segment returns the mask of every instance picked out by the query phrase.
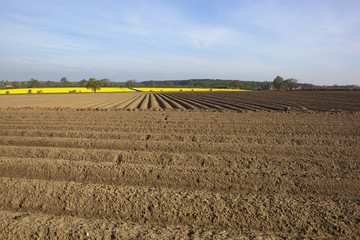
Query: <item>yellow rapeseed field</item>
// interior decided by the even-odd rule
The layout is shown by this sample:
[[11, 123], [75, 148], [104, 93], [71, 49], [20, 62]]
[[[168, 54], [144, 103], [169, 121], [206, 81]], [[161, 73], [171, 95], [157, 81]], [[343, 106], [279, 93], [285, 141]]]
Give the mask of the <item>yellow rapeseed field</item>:
[[[220, 89], [212, 88], [214, 89], [206, 88], [135, 88], [131, 89], [123, 87], [105, 87], [96, 91], [100, 93], [111, 92], [133, 92], [137, 91], [142, 92], [164, 92], [177, 91], [175, 92], [182, 91], [248, 91], [250, 90], [238, 89]], [[30, 88], [8, 89], [1, 89], [0, 94], [38, 94], [42, 93], [46, 94], [59, 93], [89, 93], [94, 92], [91, 90], [84, 87], [65, 87], [63, 88]]]
[[[82, 93], [89, 93], [94, 92], [90, 89], [88, 89], [84, 87], [66, 87], [64, 88], [29, 88], [9, 89], [4, 89], [0, 90], [0, 94], [29, 94], [29, 90], [31, 90], [30, 94], [45, 93], [67, 93], [71, 92]], [[128, 88], [110, 87], [103, 87], [105, 88], [101, 88], [101, 90], [97, 90], [97, 92], [101, 93], [108, 92], [134, 92], [136, 91]]]

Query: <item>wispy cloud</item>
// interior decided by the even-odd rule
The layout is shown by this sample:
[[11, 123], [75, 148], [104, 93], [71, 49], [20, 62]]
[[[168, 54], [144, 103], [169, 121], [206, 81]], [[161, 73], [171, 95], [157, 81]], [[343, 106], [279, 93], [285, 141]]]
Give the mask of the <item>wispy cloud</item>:
[[[94, 0], [64, 1], [33, 1], [17, 0], [16, 2], [5, 1], [0, 8], [0, 30], [2, 34], [0, 41], [0, 61], [6, 64], [8, 69], [15, 69], [9, 64], [33, 71], [47, 78], [51, 78], [50, 74], [63, 71], [78, 77], [86, 73], [102, 75], [108, 73], [116, 79], [120, 79], [124, 74], [130, 78], [149, 79], [199, 77], [231, 77], [250, 80], [270, 80], [276, 75], [283, 73], [295, 77], [300, 76], [309, 82], [319, 79], [330, 82], [338, 80], [336, 72], [345, 72], [352, 82], [358, 81], [356, 68], [360, 59], [360, 20], [358, 16], [360, 9], [360, 3], [355, 0], [340, 2], [335, 0], [303, 1], [268, 0], [252, 1], [230, 1], [226, 3], [215, 1], [184, 1], [144, 0], [124, 1], [106, 0], [100, 3]], [[15, 75], [15, 71], [1, 71], [2, 78]], [[333, 72], [332, 76], [323, 72]]]
[[85, 45], [78, 39], [61, 34], [44, 31], [24, 24], [7, 22], [0, 20], [1, 31], [5, 32], [0, 43], [0, 47], [4, 49], [10, 49], [22, 51], [31, 49], [35, 50], [44, 49], [42, 50], [65, 51], [87, 51], [90, 47]]
[[222, 28], [212, 27], [214, 28], [209, 28], [195, 29], [188, 31], [185, 32], [191, 42], [198, 47], [203, 48], [208, 48], [214, 46], [223, 45], [227, 45], [232, 40], [233, 36], [232, 31], [226, 28]]

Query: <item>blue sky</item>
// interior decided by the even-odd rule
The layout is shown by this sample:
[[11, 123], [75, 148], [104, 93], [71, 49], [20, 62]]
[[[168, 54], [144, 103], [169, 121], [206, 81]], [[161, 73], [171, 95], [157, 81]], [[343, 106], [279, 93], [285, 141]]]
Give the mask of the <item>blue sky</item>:
[[60, 0], [0, 0], [0, 80], [19, 81], [26, 81], [33, 78], [43, 81], [51, 80], [58, 81], [64, 76], [70, 81], [77, 81], [94, 77], [99, 79], [108, 78], [113, 81], [123, 81], [134, 79], [140, 81], [154, 79], [158, 80], [202, 78], [238, 79], [252, 81], [271, 81], [278, 75], [287, 78], [293, 77], [302, 82], [324, 85], [341, 84], [360, 84], [360, 0], [354, 0], [204, 0], [101, 0]]

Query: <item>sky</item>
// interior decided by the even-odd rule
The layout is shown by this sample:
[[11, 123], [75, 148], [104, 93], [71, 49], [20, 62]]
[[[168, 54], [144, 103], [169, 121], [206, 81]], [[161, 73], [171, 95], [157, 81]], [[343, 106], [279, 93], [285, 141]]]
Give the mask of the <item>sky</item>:
[[222, 79], [237, 79], [245, 81], [271, 81], [278, 75], [285, 79], [294, 78], [303, 83], [311, 83], [317, 85], [360, 85], [360, 0], [126, 0], [0, 0], [0, 80], [17, 81], [27, 81], [32, 78], [42, 81], [59, 81], [64, 76], [70, 81], [78, 81], [94, 77], [98, 79], [108, 78], [112, 81], [126, 81], [132, 79], [139, 81], [150, 80], [168, 80], [201, 78]]

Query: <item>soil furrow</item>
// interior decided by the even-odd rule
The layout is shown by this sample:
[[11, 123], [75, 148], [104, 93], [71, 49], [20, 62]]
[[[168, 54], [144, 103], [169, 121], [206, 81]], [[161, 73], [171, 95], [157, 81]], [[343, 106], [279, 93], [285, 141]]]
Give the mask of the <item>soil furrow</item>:
[[101, 150], [88, 149], [72, 148], [44, 147], [20, 146], [6, 146], [0, 145], [0, 157], [23, 158], [47, 159], [59, 159], [75, 161], [81, 161], [104, 162], [115, 162], [115, 163], [119, 161], [119, 155], [123, 153], [121, 151]]
[[144, 94], [142, 94], [140, 95], [126, 106], [123, 108], [128, 109], [134, 109], [138, 107], [141, 102], [142, 102], [146, 95]]
[[281, 235], [277, 236], [270, 236], [263, 233], [242, 233], [237, 231], [200, 228], [195, 228], [186, 226], [172, 225], [168, 225], [164, 226], [147, 224], [136, 224], [131, 222], [117, 221], [111, 221], [104, 219], [89, 219], [64, 215], [57, 216], [38, 213], [7, 211], [0, 211], [0, 238], [12, 240], [25, 239], [118, 239], [153, 239], [157, 240], [180, 239], [188, 239], [190, 235], [195, 239], [234, 239], [249, 240], [255, 237], [264, 238], [281, 238]]
[[138, 141], [95, 139], [73, 138], [53, 138], [31, 137], [2, 137], [0, 140], [0, 145], [19, 146], [49, 147], [72, 148], [120, 150], [141, 151], [162, 151], [178, 153], [188, 152], [209, 153], [216, 154], [214, 153], [249, 154], [266, 154], [271, 149], [272, 154], [286, 155], [291, 156], [307, 156], [336, 157], [352, 158], [357, 157], [357, 152], [352, 151], [353, 147], [345, 147], [313, 146], [306, 146], [278, 144], [274, 145], [259, 145], [255, 147], [253, 144], [233, 143], [208, 143], [204, 142], [200, 143], [182, 142], [177, 142], [175, 145], [173, 141]]
[[[216, 105], [223, 104], [224, 107], [230, 109], [239, 108], [247, 108], [268, 109], [282, 111], [286, 108], [305, 109], [309, 109], [323, 111], [332, 111], [333, 109], [351, 111], [360, 111], [360, 95], [356, 92], [327, 92], [323, 93], [319, 92], [276, 92], [264, 91], [262, 92], [193, 92], [159, 93], [160, 94], [170, 94], [173, 96], [177, 95], [184, 99], [188, 98], [197, 99], [205, 101], [210, 101]], [[6, 100], [0, 108], [16, 107], [31, 107], [29, 108], [44, 107], [87, 108], [110, 108], [114, 106], [113, 101], [109, 101], [109, 96], [116, 101], [125, 97], [130, 99], [134, 96], [142, 95], [144, 93], [120, 93], [106, 94], [98, 93], [96, 94], [71, 94], [66, 95], [66, 101], [61, 97], [65, 95], [61, 95], [37, 95], [26, 95], [14, 97], [15, 96], [1, 96], [1, 98]], [[164, 98], [173, 108], [182, 108], [177, 105], [176, 101]], [[192, 109], [196, 109], [199, 107], [189, 107], [185, 101], [182, 101], [180, 105], [184, 105], [185, 108]], [[122, 105], [115, 108], [124, 108]]]
[[[242, 110], [255, 110], [254, 108], [241, 105], [242, 106], [229, 106], [229, 104], [223, 104], [222, 102], [214, 101], [214, 99], [213, 98], [207, 99], [209, 98], [203, 98], [200, 94], [192, 97], [190, 96], [192, 95], [187, 96], [183, 96], [182, 100], [183, 99], [187, 99], [191, 101], [199, 102], [203, 104], [205, 104], [212, 108], [214, 108], [220, 110], [229, 109], [237, 111]], [[175, 93], [171, 94], [173, 97], [176, 96], [182, 96]]]
[[100, 150], [69, 148], [41, 147], [9, 146], [0, 146], [0, 156], [12, 158], [25, 158], [62, 160], [79, 161], [87, 161], [103, 163], [108, 162], [118, 164], [138, 164], [168, 166], [183, 166], [203, 168], [228, 169], [243, 171], [247, 169], [251, 170], [270, 171], [283, 168], [287, 171], [310, 171], [327, 172], [330, 174], [340, 174], [346, 175], [359, 172], [360, 168], [360, 163], [358, 159], [353, 159], [345, 158], [341, 156], [337, 158], [322, 158], [317, 156], [315, 160], [313, 156], [303, 156], [295, 158], [294, 156], [282, 156], [275, 154], [262, 155], [248, 154], [235, 155], [226, 153], [213, 155], [209, 154], [193, 153], [189, 154], [185, 153], [179, 153], [138, 151]]
[[231, 103], [232, 106], [236, 106], [243, 107], [250, 110], [266, 110], [264, 111], [273, 110], [280, 111], [284, 110], [284, 107], [280, 108], [275, 105], [269, 105], [269, 103], [265, 104], [259, 104], [237, 100], [239, 99], [235, 97], [233, 98], [224, 99], [220, 94], [213, 94], [215, 95], [210, 97], [210, 96], [205, 94], [206, 95], [202, 97], [201, 100], [208, 100], [210, 99], [216, 102], [225, 103]]
[[121, 109], [128, 105], [130, 103], [139, 96], [136, 95], [138, 94], [133, 94], [135, 95], [132, 95], [126, 98], [123, 98], [120, 102], [115, 104], [116, 105], [112, 105], [112, 109]]
[[[165, 116], [163, 117], [168, 119], [164, 122], [152, 123], [157, 126], [146, 127], [148, 123], [139, 124], [131, 123], [119, 123], [115, 125], [106, 126], [106, 124], [94, 127], [94, 123], [76, 125], [74, 124], [55, 123], [51, 125], [43, 124], [12, 124], [0, 125], [1, 129], [7, 130], [26, 129], [30, 131], [42, 130], [47, 131], [64, 131], [107, 132], [111, 132], [115, 133], [119, 132], [123, 134], [127, 133], [131, 134], [135, 132], [145, 134], [157, 134], [196, 135], [208, 135], [215, 134], [211, 127], [215, 127], [214, 124], [189, 123], [188, 127], [184, 126], [182, 122], [176, 122]], [[232, 135], [260, 137], [291, 136], [302, 136], [308, 138], [316, 138], [320, 136], [335, 138], [355, 139], [354, 135], [360, 135], [360, 127], [356, 126], [356, 123], [352, 125], [350, 123], [348, 126], [336, 124], [333, 125], [329, 123], [325, 126], [318, 125], [316, 128], [310, 125], [306, 126], [301, 126], [301, 123], [297, 126], [287, 123], [284, 125], [273, 125], [269, 122], [267, 127], [263, 124], [249, 124], [239, 127], [238, 123], [232, 122], [234, 123], [216, 124], [217, 131], [222, 135], [232, 136]]]
[[[348, 200], [323, 200], [315, 198], [292, 197], [288, 195], [270, 195], [215, 193], [199, 191], [175, 190], [165, 188], [125, 187], [119, 187], [111, 185], [78, 183], [74, 182], [59, 182], [38, 180], [6, 178], [2, 177], [0, 187], [3, 196], [0, 201], [1, 210], [40, 212], [60, 216], [65, 215], [85, 218], [115, 220], [162, 225], [183, 225], [199, 227], [265, 232], [275, 234], [280, 234], [286, 232], [288, 236], [297, 236], [306, 234], [328, 236], [353, 236], [360, 233], [357, 221], [360, 217], [360, 207], [356, 201]], [[352, 214], [348, 213], [347, 209], [352, 209]]]
[[176, 101], [174, 101], [170, 99], [166, 96], [163, 94], [158, 94], [156, 95], [164, 101], [162, 102], [166, 102], [168, 106], [169, 105], [174, 109], [186, 109], [186, 107], [185, 107], [181, 104]]
[[290, 194], [294, 196], [313, 196], [321, 198], [329, 198], [336, 199], [339, 194], [342, 194], [342, 199], [351, 199], [356, 200], [360, 193], [360, 187], [358, 183], [360, 180], [359, 172], [349, 173], [340, 183], [337, 179], [341, 177], [342, 173], [337, 174], [333, 173], [308, 171], [286, 172], [284, 171], [280, 172], [275, 170], [267, 171], [258, 170], [254, 171], [248, 170], [235, 171], [230, 169], [196, 168], [173, 166], [159, 166], [139, 164], [125, 164], [115, 165], [111, 163], [73, 162], [63, 160], [51, 161], [51, 159], [27, 159], [5, 158], [0, 158], [0, 176], [5, 177], [26, 178], [33, 179], [57, 181], [95, 183], [124, 186], [142, 186], [194, 190], [202, 190], [214, 192], [220, 192], [242, 194]]
[[[214, 107], [218, 107], [219, 106], [225, 109], [235, 110], [236, 111], [240, 109], [240, 108], [228, 105], [229, 104], [222, 104], [217, 102], [213, 104], [216, 106]], [[165, 95], [170, 99], [174, 100], [172, 101], [176, 101], [180, 102], [178, 101], [185, 102], [181, 100], [177, 100], [175, 96], [177, 96], [173, 93], [162, 93]]]
[[143, 110], [145, 109], [149, 109], [149, 98], [150, 94], [146, 94], [139, 105], [136, 107]]
[[307, 145], [320, 146], [324, 145], [329, 146], [360, 146], [360, 140], [352, 138], [340, 137], [336, 139], [331, 139], [323, 137], [315, 138], [309, 138], [303, 135], [286, 137], [282, 136], [252, 136], [251, 134], [235, 135], [212, 135], [208, 134], [204, 135], [182, 134], [165, 135], [162, 133], [156, 133], [146, 134], [134, 132], [129, 132], [125, 133], [119, 132], [117, 133], [97, 131], [74, 131], [52, 130], [30, 130], [0, 129], [0, 137], [33, 137], [56, 138], [75, 138], [115, 140], [131, 140], [138, 141], [142, 140], [161, 141], [188, 142], [193, 142], [200, 143], [204, 142], [221, 143], [251, 143], [257, 145], [261, 145], [265, 144], [270, 145], [280, 144], [293, 145]]
[[[177, 97], [172, 96], [173, 98], [189, 104], [201, 109], [212, 109], [210, 108], [220, 109], [216, 106], [211, 106], [207, 104], [196, 102], [198, 101], [194, 101], [186, 98], [182, 98], [181, 96], [175, 96]], [[163, 94], [165, 94], [164, 92]], [[168, 96], [167, 94], [166, 96]]]
[[161, 107], [158, 101], [155, 96], [155, 94], [150, 94], [149, 109], [156, 110], [162, 109], [161, 108]]
[[266, 237], [270, 239], [357, 239], [360, 234], [360, 149], [360, 92], [287, 92], [275, 91], [241, 92], [185, 92], [108, 94], [32, 94], [16, 96], [0, 95], [0, 239], [46, 238], [73, 239], [119, 238], [160, 239], [235, 238], [243, 234], [250, 239]]
[[173, 108], [167, 101], [160, 97], [162, 96], [158, 94], [152, 94], [156, 99], [156, 100], [159, 104], [159, 106], [163, 109], [171, 109]]

